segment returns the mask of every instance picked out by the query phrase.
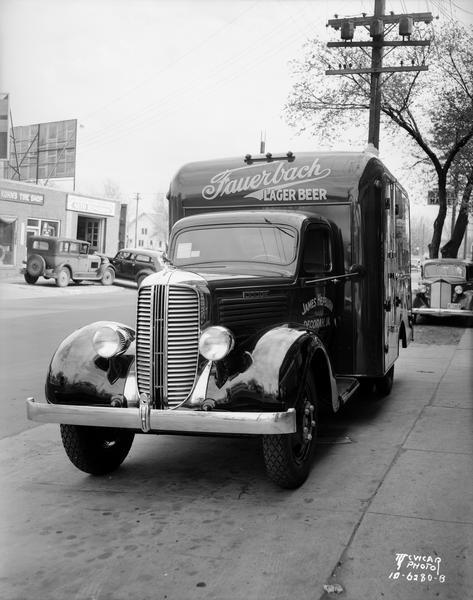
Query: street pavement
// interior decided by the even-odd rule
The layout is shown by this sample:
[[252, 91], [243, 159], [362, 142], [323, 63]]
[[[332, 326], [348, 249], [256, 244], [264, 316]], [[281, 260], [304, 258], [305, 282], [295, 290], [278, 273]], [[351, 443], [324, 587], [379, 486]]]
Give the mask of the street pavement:
[[[323, 419], [317, 455], [309, 480], [297, 491], [278, 490], [266, 479], [258, 439], [137, 435], [130, 454], [120, 470], [103, 478], [89, 476], [73, 468], [64, 454], [56, 424], [44, 424], [0, 440], [1, 499], [0, 504], [0, 599], [5, 600], [159, 600], [213, 599], [218, 600], [325, 600], [332, 598], [355, 600], [453, 600], [473, 598], [473, 503], [471, 423], [473, 328], [465, 330], [458, 344], [424, 345], [415, 342], [402, 351], [396, 365], [395, 384], [390, 397], [376, 401], [362, 396], [352, 401], [340, 415]], [[76, 294], [73, 287], [57, 291]]]

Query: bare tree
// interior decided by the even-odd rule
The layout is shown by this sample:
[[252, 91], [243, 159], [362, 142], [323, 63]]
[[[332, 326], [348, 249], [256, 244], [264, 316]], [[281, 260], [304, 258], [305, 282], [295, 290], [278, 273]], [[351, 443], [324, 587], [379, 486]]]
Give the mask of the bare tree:
[[122, 196], [119, 184], [111, 179], [108, 179], [103, 182], [104, 197], [112, 199], [120, 200]]
[[[471, 115], [473, 104], [473, 31], [457, 23], [442, 24], [433, 27], [431, 47], [401, 48], [396, 55], [396, 60], [414, 64], [429, 63], [429, 71], [425, 73], [393, 73], [383, 79], [383, 95], [381, 109], [385, 130], [396, 137], [402, 134], [422, 150], [425, 161], [429, 163], [438, 182], [439, 211], [434, 224], [429, 250], [430, 257], [438, 257], [442, 233], [447, 211], [447, 187], [449, 171], [462, 150], [470, 144], [473, 137], [473, 122]], [[366, 65], [367, 57], [363, 48], [341, 48], [337, 54], [327, 49], [324, 42], [314, 40], [307, 43], [305, 59], [293, 63], [297, 79], [284, 111], [288, 121], [300, 131], [308, 130], [323, 142], [334, 142], [359, 122], [362, 111], [369, 110], [370, 88], [368, 76], [347, 75], [342, 78], [326, 77], [324, 72], [332, 63]], [[446, 109], [449, 121], [454, 128], [449, 136], [438, 137], [435, 126], [447, 119]], [[417, 38], [428, 36], [428, 31], [423, 25], [417, 28]], [[413, 157], [412, 166], [417, 161]], [[385, 62], [389, 60], [387, 52]]]

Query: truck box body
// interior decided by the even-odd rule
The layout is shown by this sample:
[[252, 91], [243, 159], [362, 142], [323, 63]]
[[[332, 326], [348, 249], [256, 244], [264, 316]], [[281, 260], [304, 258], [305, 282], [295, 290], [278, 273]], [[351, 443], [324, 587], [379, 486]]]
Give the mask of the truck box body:
[[411, 311], [409, 206], [406, 193], [378, 158], [366, 152], [321, 152], [317, 153], [298, 153], [294, 156], [273, 157], [269, 160], [237, 158], [191, 163], [180, 169], [173, 179], [168, 193], [170, 222], [171, 226], [183, 217], [204, 213], [241, 210], [271, 210], [302, 211], [327, 218], [340, 228], [343, 242], [343, 258], [346, 271], [354, 264], [363, 265], [367, 276], [355, 281], [348, 279], [345, 283], [343, 315], [335, 333], [336, 339], [332, 345], [335, 370], [339, 375], [379, 376], [390, 368], [398, 354], [397, 348], [401, 323], [408, 327], [408, 315]]

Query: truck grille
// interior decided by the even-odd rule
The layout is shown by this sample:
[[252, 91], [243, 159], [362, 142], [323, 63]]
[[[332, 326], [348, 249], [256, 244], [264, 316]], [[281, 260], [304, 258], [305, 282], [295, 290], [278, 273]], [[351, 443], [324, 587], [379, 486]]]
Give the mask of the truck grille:
[[251, 334], [267, 326], [288, 320], [288, 304], [286, 295], [276, 295], [260, 298], [220, 298], [218, 302], [218, 320], [220, 324], [229, 328], [235, 334], [237, 331], [239, 337]]
[[439, 281], [432, 284], [431, 289], [431, 308], [447, 308], [447, 304], [452, 301], [452, 288], [451, 284], [443, 281]]
[[183, 402], [193, 390], [198, 362], [199, 318], [199, 300], [197, 292], [190, 287], [157, 285], [152, 287], [143, 287], [139, 289], [137, 317], [136, 363], [138, 388], [140, 392], [150, 393], [153, 405], [158, 408], [172, 408]]

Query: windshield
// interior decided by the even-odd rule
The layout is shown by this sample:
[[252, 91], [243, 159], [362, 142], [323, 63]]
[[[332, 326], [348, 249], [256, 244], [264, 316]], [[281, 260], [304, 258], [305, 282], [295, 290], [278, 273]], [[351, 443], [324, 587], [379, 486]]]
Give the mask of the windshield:
[[426, 264], [424, 267], [424, 278], [444, 278], [448, 279], [452, 278], [461, 279], [465, 279], [466, 274], [466, 270], [464, 265], [456, 264], [444, 264], [435, 263], [431, 264]]
[[250, 262], [280, 265], [288, 265], [294, 261], [296, 254], [297, 232], [291, 228], [283, 226], [261, 225], [223, 226], [184, 230], [178, 234], [172, 246], [170, 259], [174, 265], [179, 266], [199, 264], [237, 262]]

